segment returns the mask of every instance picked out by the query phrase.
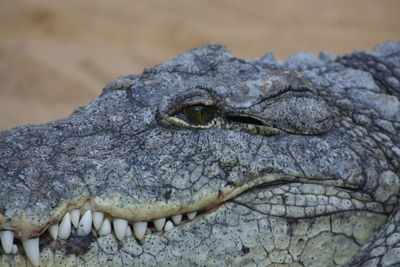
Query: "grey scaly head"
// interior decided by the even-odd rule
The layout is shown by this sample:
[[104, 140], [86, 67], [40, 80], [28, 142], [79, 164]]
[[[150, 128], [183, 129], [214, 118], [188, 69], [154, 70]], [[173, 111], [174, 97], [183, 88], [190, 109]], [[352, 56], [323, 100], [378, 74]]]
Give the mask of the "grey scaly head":
[[68, 118], [37, 126], [27, 125], [0, 132], [0, 266], [25, 266], [29, 263], [35, 266], [147, 266], [164, 265], [183, 266], [202, 265], [213, 266], [286, 264], [292, 266], [337, 266], [352, 265], [387, 266], [400, 264], [399, 158], [400, 154], [400, 42], [388, 42], [368, 52], [358, 52], [338, 57], [323, 52], [318, 58], [308, 53], [295, 54], [284, 62], [275, 61], [270, 53], [252, 62], [237, 58], [220, 45], [209, 45], [191, 50], [168, 62], [146, 70], [142, 74], [122, 77], [108, 84], [100, 97], [87, 105], [79, 108]]

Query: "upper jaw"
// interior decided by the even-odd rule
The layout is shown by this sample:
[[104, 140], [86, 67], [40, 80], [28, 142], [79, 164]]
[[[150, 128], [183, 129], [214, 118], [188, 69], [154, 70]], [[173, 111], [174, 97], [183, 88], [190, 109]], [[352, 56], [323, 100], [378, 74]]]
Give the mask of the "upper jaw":
[[[81, 209], [82, 213], [88, 210], [106, 213], [113, 217], [126, 220], [130, 222], [147, 221], [169, 216], [210, 209], [242, 193], [260, 185], [278, 181], [320, 184], [326, 186], [361, 189], [358, 185], [363, 185], [366, 178], [359, 175], [362, 171], [358, 154], [343, 145], [346, 140], [330, 139], [329, 135], [312, 137], [287, 135], [267, 137], [224, 130], [224, 135], [218, 135], [223, 131], [175, 131], [156, 127], [151, 130], [132, 136], [101, 134], [90, 136], [78, 136], [79, 142], [73, 137], [66, 138], [55, 149], [57, 154], [52, 154], [53, 150], [46, 151], [39, 143], [27, 148], [36, 150], [36, 158], [26, 157], [16, 164], [11, 161], [10, 166], [16, 174], [23, 167], [24, 171], [14, 177], [8, 176], [2, 177], [0, 223], [1, 229], [14, 231], [18, 238], [29, 238], [42, 234], [53, 224], [60, 222], [67, 212], [74, 209]], [[44, 130], [51, 139], [55, 135], [62, 134], [51, 125], [20, 129], [27, 134], [37, 134], [44, 127], [48, 127], [54, 131]], [[129, 147], [140, 146], [152, 151], [133, 154]], [[94, 149], [103, 155], [101, 159], [89, 157]], [[111, 141], [117, 137], [123, 144], [119, 147], [113, 147]], [[326, 152], [316, 159], [314, 149], [322, 149]], [[173, 143], [177, 139], [185, 140], [181, 146], [165, 144]], [[179, 155], [175, 157], [167, 156], [172, 149], [179, 151]], [[161, 130], [165, 133], [163, 139], [154, 137]], [[37, 168], [30, 167], [33, 160], [40, 163]], [[146, 162], [155, 162], [156, 166], [146, 165]], [[198, 143], [208, 145], [204, 146], [196, 147]], [[324, 172], [329, 175], [316, 175]], [[48, 140], [41, 136], [44, 142]], [[296, 158], [292, 155], [302, 155]], [[52, 161], [47, 160], [52, 156]], [[373, 164], [374, 158], [370, 157]]]
[[[154, 200], [146, 202], [135, 202], [136, 199], [129, 196], [126, 191], [120, 191], [111, 189], [103, 191], [102, 193], [94, 196], [86, 193], [79, 195], [75, 192], [76, 198], [65, 199], [55, 207], [45, 213], [40, 213], [38, 202], [30, 209], [19, 209], [15, 210], [7, 209], [5, 214], [0, 214], [0, 226], [2, 230], [9, 230], [13, 231], [15, 236], [22, 239], [26, 239], [40, 235], [46, 231], [50, 226], [61, 221], [65, 214], [72, 210], [80, 209], [82, 214], [89, 210], [93, 212], [102, 212], [116, 218], [120, 218], [130, 222], [147, 221], [153, 221], [154, 219], [172, 216], [176, 214], [184, 214], [192, 212], [198, 212], [211, 209], [228, 200], [233, 198], [252, 187], [269, 180], [273, 180], [280, 176], [280, 174], [269, 174], [262, 179], [251, 181], [244, 180], [241, 184], [232, 185], [234, 184], [226, 183], [217, 189], [208, 187], [203, 187], [182, 199], [176, 198], [177, 191], [172, 192], [168, 200]], [[144, 195], [145, 190], [140, 189]]]
[[[43, 159], [28, 159], [21, 161], [27, 164], [32, 160], [40, 160], [48, 173], [40, 173], [42, 166], [36, 169], [25, 168], [33, 173], [22, 173], [16, 183], [12, 177], [4, 177], [1, 192], [3, 209], [0, 213], [0, 228], [14, 231], [17, 237], [28, 238], [42, 234], [53, 224], [59, 222], [68, 211], [75, 209], [104, 212], [116, 218], [124, 219], [130, 222], [147, 221], [179, 214], [210, 209], [254, 187], [278, 181], [310, 183], [309, 179], [323, 185], [338, 186], [345, 183], [344, 179], [324, 177], [314, 175], [330, 169], [324, 166], [334, 158], [340, 163], [340, 157], [353, 157], [349, 174], [346, 169], [338, 175], [347, 176], [359, 168], [357, 164], [357, 155], [333, 150], [316, 160], [312, 151], [303, 152], [305, 142], [321, 143], [327, 137], [314, 137], [311, 142], [307, 137], [277, 136], [266, 138], [262, 136], [226, 131], [225, 139], [211, 130], [200, 133], [187, 131], [176, 133], [165, 129], [165, 139], [153, 138], [153, 132], [146, 132], [131, 139], [120, 138], [126, 147], [139, 144], [142, 139], [147, 141], [141, 146], [149, 146], [155, 152], [132, 155], [130, 150], [126, 149], [107, 151], [102, 159], [90, 158], [91, 149], [100, 149], [101, 144], [87, 148], [93, 139], [80, 137], [81, 144], [75, 143], [74, 138], [69, 138], [59, 145], [57, 156], [51, 164], [46, 160], [49, 155], [45, 150], [40, 150]], [[164, 142], [173, 142], [175, 137], [185, 140], [182, 147], [166, 146]], [[209, 144], [208, 148], [192, 150], [191, 141]], [[168, 149], [177, 149], [181, 152], [178, 157], [162, 157], [158, 155], [168, 155]], [[95, 136], [96, 142], [104, 140], [108, 145], [114, 137], [109, 135]], [[309, 166], [310, 161], [321, 169], [306, 169], [298, 166]], [[303, 153], [301, 158], [288, 158], [287, 155]], [[146, 165], [146, 161], [156, 162], [158, 167]], [[196, 134], [196, 138], [186, 139], [188, 134]], [[245, 153], [239, 153], [241, 149], [245, 152], [253, 151], [251, 156]], [[216, 142], [208, 142], [211, 134]], [[24, 186], [24, 178], [31, 186]], [[172, 167], [176, 172], [167, 173]], [[153, 128], [156, 135], [159, 128]], [[337, 144], [327, 142], [331, 147]], [[78, 151], [88, 153], [83, 156]], [[47, 168], [55, 165], [57, 169]], [[68, 160], [64, 159], [69, 152]], [[192, 161], [186, 161], [189, 156]]]

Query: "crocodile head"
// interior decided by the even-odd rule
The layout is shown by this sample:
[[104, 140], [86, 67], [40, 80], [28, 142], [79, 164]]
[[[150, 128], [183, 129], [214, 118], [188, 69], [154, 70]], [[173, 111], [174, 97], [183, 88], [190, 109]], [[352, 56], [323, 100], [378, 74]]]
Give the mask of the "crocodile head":
[[[384, 62], [383, 67], [397, 63], [386, 60], [387, 50], [400, 52], [400, 44], [390, 43], [372, 51], [337, 58], [324, 53], [318, 58], [305, 53], [294, 55], [285, 62], [276, 62], [268, 55], [251, 62], [234, 57], [222, 46], [210, 45], [191, 50], [170, 61], [145, 71], [140, 75], [121, 77], [105, 87], [101, 96], [89, 104], [76, 110], [69, 118], [35, 126], [22, 126], [0, 133], [0, 195], [1, 265], [68, 266], [95, 265], [192, 265], [287, 264], [335, 266], [347, 264], [357, 255], [367, 255], [377, 243], [373, 237], [394, 224], [399, 190], [399, 102], [396, 97], [399, 87], [385, 85], [380, 78], [387, 76], [365, 71], [363, 58], [367, 57]], [[366, 260], [384, 260], [384, 253], [375, 257], [362, 257]]]

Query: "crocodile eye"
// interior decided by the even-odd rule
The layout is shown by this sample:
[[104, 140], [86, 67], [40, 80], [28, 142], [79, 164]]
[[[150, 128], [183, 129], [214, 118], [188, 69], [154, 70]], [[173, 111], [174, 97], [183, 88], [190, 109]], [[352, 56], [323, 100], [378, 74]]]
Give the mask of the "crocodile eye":
[[215, 116], [216, 111], [216, 107], [214, 106], [198, 105], [193, 105], [191, 106], [187, 106], [183, 108], [182, 107], [181, 113], [186, 121], [190, 123], [197, 124], [202, 124], [210, 122]]
[[211, 88], [197, 87], [186, 90], [181, 91], [174, 95], [164, 96], [159, 104], [157, 119], [161, 125], [177, 127], [181, 129], [205, 129], [218, 128], [222, 121], [223, 108], [222, 107], [222, 101], [217, 93], [215, 93]]

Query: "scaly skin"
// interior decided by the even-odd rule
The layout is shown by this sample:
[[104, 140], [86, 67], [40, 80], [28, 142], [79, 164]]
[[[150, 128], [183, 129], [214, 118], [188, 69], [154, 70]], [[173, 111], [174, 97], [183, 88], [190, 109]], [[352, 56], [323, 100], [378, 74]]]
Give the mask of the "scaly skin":
[[[323, 52], [319, 58], [306, 53], [295, 54], [284, 62], [276, 62], [270, 54], [251, 62], [234, 57], [220, 45], [209, 45], [191, 50], [170, 61], [145, 71], [140, 75], [122, 77], [106, 85], [101, 96], [86, 106], [79, 108], [68, 118], [37, 126], [29, 125], [0, 132], [0, 230], [13, 230], [18, 250], [17, 255], [1, 253], [0, 266], [25, 266], [30, 264], [19, 241], [40, 236], [40, 266], [149, 266], [162, 265], [185, 266], [193, 265], [222, 266], [238, 265], [261, 266], [276, 264], [295, 266], [393, 266], [400, 263], [400, 211], [398, 203], [399, 192], [400, 156], [400, 42], [389, 42], [369, 52], [356, 52], [339, 58]], [[73, 234], [69, 239], [52, 241], [46, 230], [53, 224], [58, 224], [66, 213], [77, 208], [83, 213], [87, 210], [104, 212], [109, 218], [120, 218], [132, 223], [196, 211], [199, 215], [193, 221], [188, 220], [169, 231], [148, 233], [141, 241], [133, 237], [117, 240], [114, 234], [99, 237], [96, 231], [84, 236]], [[210, 107], [203, 121], [192, 121], [187, 113], [188, 107]]]

